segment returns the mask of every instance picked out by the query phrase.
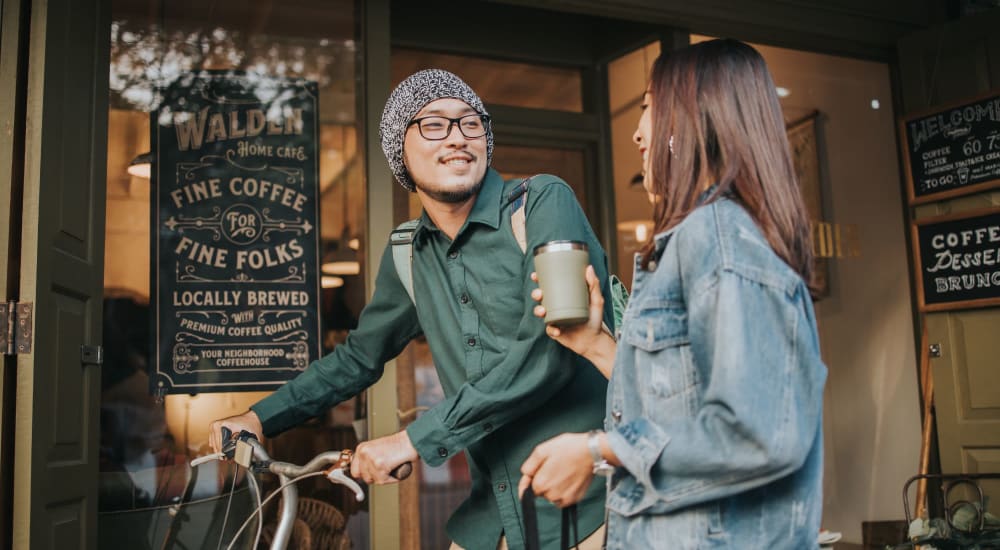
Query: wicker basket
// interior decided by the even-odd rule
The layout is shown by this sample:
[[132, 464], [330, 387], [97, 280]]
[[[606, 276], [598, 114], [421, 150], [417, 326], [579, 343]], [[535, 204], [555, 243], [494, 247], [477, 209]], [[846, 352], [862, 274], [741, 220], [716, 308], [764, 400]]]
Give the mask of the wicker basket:
[[[298, 497], [297, 516], [287, 550], [351, 550], [351, 542], [346, 530], [346, 522], [342, 513], [333, 505], [325, 501], [306, 497]], [[263, 529], [263, 533], [258, 550], [269, 548], [273, 538], [276, 525], [273, 521], [267, 523]]]
[[[297, 518], [294, 523], [291, 536], [286, 550], [313, 550], [313, 545], [311, 531], [308, 524], [301, 519]], [[258, 546], [258, 550], [270, 548], [275, 534], [276, 527], [276, 523], [267, 523], [263, 528], [260, 542]]]
[[313, 550], [350, 550], [351, 542], [346, 530], [346, 522], [342, 513], [333, 505], [325, 501], [311, 498], [300, 498], [298, 504], [298, 518], [306, 522], [309, 527], [312, 538]]

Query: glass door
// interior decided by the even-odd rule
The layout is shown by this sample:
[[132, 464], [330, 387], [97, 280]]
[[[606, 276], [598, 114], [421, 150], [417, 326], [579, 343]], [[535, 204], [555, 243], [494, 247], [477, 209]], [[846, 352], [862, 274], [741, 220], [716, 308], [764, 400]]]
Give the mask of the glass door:
[[[99, 544], [100, 548], [215, 548], [221, 539], [224, 547], [254, 507], [245, 476], [230, 465], [211, 461], [194, 472], [187, 463], [207, 452], [209, 421], [245, 411], [267, 392], [193, 389], [174, 393], [150, 391], [151, 366], [156, 355], [150, 311], [155, 294], [150, 281], [150, 210], [159, 186], [176, 186], [178, 204], [202, 202], [241, 220], [263, 219], [267, 225], [242, 224], [242, 232], [214, 233], [200, 230], [219, 219], [187, 219], [183, 213], [158, 232], [170, 232], [187, 223], [184, 236], [214, 257], [192, 257], [202, 267], [224, 267], [240, 259], [239, 239], [267, 238], [272, 257], [246, 255], [246, 263], [281, 262], [298, 254], [295, 247], [277, 247], [283, 223], [297, 223], [302, 234], [318, 242], [315, 268], [287, 274], [307, 277], [319, 299], [309, 305], [320, 335], [308, 343], [321, 354], [329, 353], [355, 324], [365, 300], [366, 196], [356, 97], [364, 89], [356, 68], [360, 54], [354, 0], [305, 0], [290, 6], [271, 0], [196, 2], [113, 0], [109, 36], [111, 42], [104, 287], [104, 350], [100, 415]], [[186, 140], [179, 149], [226, 142], [229, 176], [217, 183], [166, 177], [156, 181], [157, 149], [150, 149], [151, 124], [161, 124], [163, 90], [199, 81], [205, 75], [247, 85], [242, 88], [208, 87], [190, 96], [205, 101], [207, 114], [225, 104], [219, 116], [194, 114], [190, 125], [166, 113]], [[344, 489], [312, 478], [300, 484], [299, 512], [292, 539], [332, 547], [368, 548], [369, 535], [367, 503], [357, 504]], [[218, 306], [174, 312], [198, 346], [236, 328], [247, 334], [260, 333], [259, 345], [274, 346], [293, 332], [281, 311], [248, 302], [248, 292], [231, 295], [241, 311], [220, 314]], [[275, 460], [303, 463], [320, 451], [355, 447], [356, 405], [352, 400], [267, 442]], [[253, 105], [274, 105], [272, 82], [302, 82], [315, 110], [304, 120], [291, 109], [292, 125], [282, 125], [274, 112]], [[266, 141], [298, 133], [296, 119], [315, 129], [301, 149]], [[264, 508], [263, 540], [274, 534], [277, 506]], [[318, 209], [318, 218], [295, 219], [307, 196]], [[306, 177], [284, 168], [291, 154], [306, 167]], [[265, 193], [263, 170], [270, 165], [289, 178], [267, 176], [272, 193]], [[257, 525], [250, 525], [236, 547], [250, 548]], [[245, 270], [243, 276], [257, 279], [244, 290], [262, 291], [261, 277]], [[248, 198], [256, 189], [266, 205], [254, 211]], [[226, 369], [253, 363], [234, 353]], [[265, 495], [275, 488], [272, 477], [263, 477]], [[202, 164], [222, 161], [205, 157]]]

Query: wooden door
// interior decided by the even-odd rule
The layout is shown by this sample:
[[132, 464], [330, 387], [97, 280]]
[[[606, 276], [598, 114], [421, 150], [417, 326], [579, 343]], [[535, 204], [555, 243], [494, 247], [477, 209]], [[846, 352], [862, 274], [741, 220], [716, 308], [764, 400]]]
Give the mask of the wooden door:
[[[928, 338], [924, 345], [939, 344], [940, 356], [931, 358], [941, 469], [943, 473], [977, 473], [1000, 472], [1000, 325], [1000, 307], [928, 314], [923, 316]], [[1000, 89], [1000, 11], [995, 10], [961, 19], [905, 38], [898, 45], [903, 113], [911, 113], [965, 100]], [[1000, 205], [1000, 192], [995, 191], [922, 205], [914, 209], [914, 219]], [[985, 485], [994, 502], [1000, 501], [1000, 482]]]
[[17, 392], [15, 406], [15, 430], [13, 548], [18, 549], [94, 549], [96, 541], [100, 366], [84, 363], [81, 346], [100, 346], [101, 336], [107, 106], [110, 20], [107, 1], [35, 0], [30, 5], [26, 113], [20, 263], [20, 301], [34, 303], [34, 344], [31, 352], [17, 357]]

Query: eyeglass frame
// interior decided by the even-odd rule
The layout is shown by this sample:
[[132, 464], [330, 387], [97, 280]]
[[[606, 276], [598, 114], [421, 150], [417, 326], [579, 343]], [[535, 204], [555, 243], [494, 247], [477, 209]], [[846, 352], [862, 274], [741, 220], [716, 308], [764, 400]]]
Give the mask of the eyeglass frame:
[[[447, 117], [442, 115], [430, 115], [413, 119], [407, 124], [407, 127], [416, 125], [419, 133], [422, 138], [429, 141], [441, 141], [447, 139], [451, 134], [453, 127], [458, 127], [460, 134], [466, 139], [478, 139], [486, 136], [489, 132], [489, 126], [491, 122], [490, 115], [478, 113], [470, 113], [456, 118]], [[431, 118], [440, 118], [450, 121], [445, 134], [439, 138], [430, 138], [424, 135], [422, 126], [419, 122]], [[482, 121], [484, 130], [482, 135], [471, 137], [465, 134], [460, 122], [464, 118], [473, 116], [479, 117]]]

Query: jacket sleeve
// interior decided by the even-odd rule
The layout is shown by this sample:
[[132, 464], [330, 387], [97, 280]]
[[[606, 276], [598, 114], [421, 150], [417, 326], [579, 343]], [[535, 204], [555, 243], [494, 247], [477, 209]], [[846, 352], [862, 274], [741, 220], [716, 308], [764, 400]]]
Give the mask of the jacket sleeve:
[[[651, 500], [660, 504], [665, 512], [737, 494], [764, 485], [800, 469], [819, 435], [825, 368], [821, 364], [810, 299], [804, 283], [793, 277], [775, 278], [761, 271], [730, 269], [720, 265], [705, 274], [682, 270], [692, 362], [708, 367], [699, 369], [702, 399], [694, 415], [658, 423], [642, 417], [608, 431], [608, 443]], [[678, 255], [712, 255], [710, 238], [698, 243], [683, 243]]]
[[415, 309], [395, 270], [390, 243], [383, 253], [372, 299], [362, 311], [357, 328], [351, 331], [343, 344], [339, 345], [329, 354], [315, 361], [297, 377], [251, 407], [261, 420], [265, 435], [270, 437], [321, 413], [336, 404], [354, 396], [376, 382], [382, 375], [385, 362], [399, 354], [409, 341], [421, 332]]
[[[562, 181], [553, 177], [530, 183], [526, 215], [527, 251], [524, 258], [522, 273], [523, 310], [518, 325], [510, 328], [514, 336], [507, 352], [499, 363], [486, 366], [486, 374], [477, 380], [466, 382], [455, 393], [424, 413], [406, 428], [410, 438], [422, 459], [432, 466], [443, 463], [446, 459], [508, 423], [537, 408], [563, 387], [575, 374], [573, 354], [545, 335], [543, 321], [533, 315], [534, 300], [529, 296], [534, 284], [529, 278], [533, 263], [531, 252], [535, 246], [553, 240], [567, 239], [585, 241], [605, 296], [609, 296], [605, 253], [597, 240], [571, 188]], [[605, 318], [610, 319], [610, 300], [606, 300]], [[501, 224], [500, 231], [510, 231], [509, 226]]]

